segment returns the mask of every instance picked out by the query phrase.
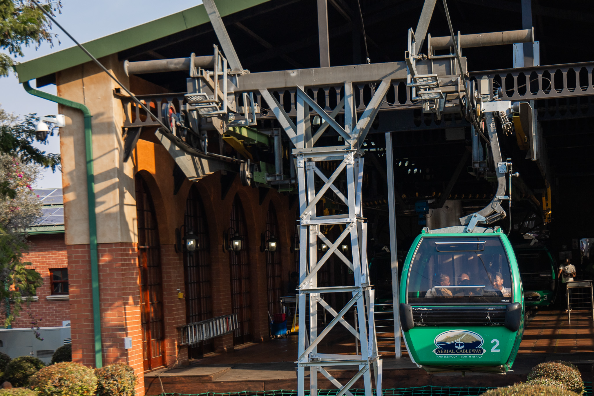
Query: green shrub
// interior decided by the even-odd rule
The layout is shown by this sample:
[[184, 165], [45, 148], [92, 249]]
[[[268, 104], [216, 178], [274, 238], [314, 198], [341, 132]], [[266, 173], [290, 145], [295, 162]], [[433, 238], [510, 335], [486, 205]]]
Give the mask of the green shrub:
[[30, 377], [46, 365], [38, 358], [30, 356], [22, 356], [14, 359], [8, 363], [5, 370], [3, 379], [10, 382], [15, 387], [23, 387], [28, 385]]
[[512, 386], [494, 389], [488, 391], [482, 394], [482, 396], [577, 396], [576, 393], [554, 386], [535, 385], [526, 383], [520, 383]]
[[558, 360], [560, 361], [552, 361], [549, 363], [558, 363], [566, 366], [571, 368], [577, 372], [581, 374], [579, 370], [575, 365], [570, 362], [564, 361]]
[[11, 389], [0, 389], [0, 396], [38, 396], [38, 393], [32, 390], [31, 390], [24, 388], [15, 388]]
[[122, 363], [118, 363], [94, 370], [98, 381], [97, 396], [135, 396], [135, 386], [137, 380], [133, 370], [130, 366]]
[[57, 396], [64, 395], [93, 396], [97, 388], [97, 380], [92, 369], [75, 362], [61, 362], [45, 367], [30, 378], [30, 388], [40, 393], [39, 396]]
[[0, 389], [0, 396], [38, 396], [38, 393], [32, 390], [31, 390], [24, 388], [15, 388], [11, 389]]
[[534, 367], [529, 373], [527, 377], [528, 382], [540, 378], [547, 378], [551, 380], [559, 382], [563, 384], [564, 388], [580, 395], [584, 393], [584, 384], [580, 373], [574, 365], [566, 362], [545, 362]]
[[549, 377], [540, 377], [527, 381], [527, 383], [533, 385], [550, 386], [557, 387], [562, 389], [566, 389], [564, 384], [562, 382], [548, 378]]
[[67, 344], [58, 348], [54, 353], [52, 357], [51, 364], [53, 364], [63, 362], [71, 362], [72, 360], [72, 346], [71, 344]]
[[11, 360], [10, 356], [9, 356], [6, 354], [0, 352], [0, 380], [3, 376], [4, 372], [7, 365]]

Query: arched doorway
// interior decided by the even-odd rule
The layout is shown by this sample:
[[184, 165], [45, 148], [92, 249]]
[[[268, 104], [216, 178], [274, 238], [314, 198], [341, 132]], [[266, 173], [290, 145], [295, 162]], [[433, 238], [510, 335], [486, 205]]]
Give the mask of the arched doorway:
[[140, 174], [135, 176], [138, 235], [138, 243], [140, 287], [141, 319], [143, 342], [143, 355], [144, 371], [163, 366], [165, 362], [164, 337], [164, 321], [162, 277], [159, 234], [155, 209], [147, 184]]
[[[281, 313], [280, 299], [282, 291], [282, 268], [280, 258], [281, 257], [280, 252], [281, 247], [279, 243], [277, 249], [275, 252], [266, 251], [266, 264], [267, 286], [267, 291], [268, 313], [272, 316], [277, 313]], [[277, 240], [279, 237], [279, 230], [276, 212], [273, 204], [270, 203], [267, 213], [266, 222], [266, 238], [275, 237]]]
[[247, 342], [252, 341], [253, 337], [251, 329], [251, 302], [250, 267], [248, 258], [247, 229], [244, 212], [239, 198], [236, 194], [232, 206], [230, 222], [230, 228], [243, 238], [243, 248], [240, 252], [229, 251], [230, 269], [231, 275], [230, 279], [231, 285], [232, 309], [233, 313], [237, 314], [239, 329], [234, 332], [234, 345], [238, 345]]
[[[186, 234], [192, 232], [197, 238], [197, 249], [191, 253], [184, 251], [185, 290], [186, 294], [186, 317], [187, 323], [199, 322], [213, 317], [211, 279], [211, 270], [210, 251], [207, 222], [202, 201], [197, 188], [193, 186], [190, 190], [186, 203], [184, 222]], [[188, 349], [189, 358], [199, 358], [205, 353], [214, 351], [212, 340], [208, 340]]]

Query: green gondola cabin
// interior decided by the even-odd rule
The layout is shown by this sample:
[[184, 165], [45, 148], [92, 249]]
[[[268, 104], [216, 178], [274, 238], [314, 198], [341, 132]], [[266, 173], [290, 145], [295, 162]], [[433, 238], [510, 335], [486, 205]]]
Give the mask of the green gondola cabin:
[[514, 248], [524, 289], [524, 295], [526, 306], [541, 307], [551, 306], [555, 301], [557, 285], [557, 277], [555, 271], [555, 262], [547, 248], [543, 246], [537, 246], [521, 245]]
[[511, 369], [521, 341], [524, 323], [524, 309], [521, 279], [513, 249], [506, 235], [499, 231], [483, 228], [484, 233], [442, 233], [437, 230], [424, 232], [416, 238], [408, 254], [403, 269], [400, 293], [400, 311], [403, 334], [410, 357], [418, 365], [430, 372], [451, 371], [506, 372]]

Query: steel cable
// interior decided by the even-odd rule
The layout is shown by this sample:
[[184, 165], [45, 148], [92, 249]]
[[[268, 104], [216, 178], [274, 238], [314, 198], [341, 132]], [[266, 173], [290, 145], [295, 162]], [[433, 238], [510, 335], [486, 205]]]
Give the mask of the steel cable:
[[49, 13], [35, 0], [30, 0], [54, 23], [87, 55], [112, 79], [132, 98], [134, 102], [144, 110], [150, 118], [157, 122], [165, 130], [162, 130], [163, 135], [180, 149], [188, 154], [205, 158], [214, 158], [230, 162], [235, 162], [240, 163], [244, 161], [216, 154], [206, 154], [187, 145], [183, 140], [172, 134], [170, 129], [156, 116], [129, 90], [113, 75], [83, 46], [67, 31], [57, 22], [53, 16]]

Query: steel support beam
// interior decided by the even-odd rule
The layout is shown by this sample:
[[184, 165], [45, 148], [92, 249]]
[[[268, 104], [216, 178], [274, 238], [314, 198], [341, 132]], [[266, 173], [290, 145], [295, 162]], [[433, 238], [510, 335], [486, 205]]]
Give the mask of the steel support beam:
[[[469, 48], [493, 46], [504, 45], [510, 45], [516, 43], [524, 43], [532, 45], [534, 41], [534, 33], [532, 28], [527, 29], [508, 31], [461, 35], [459, 37], [459, 44], [461, 48]], [[453, 42], [451, 36], [444, 36], [442, 37], [431, 37], [430, 45], [433, 50], [442, 50], [447, 49], [453, 46]]]
[[224, 54], [228, 61], [229, 65], [234, 72], [239, 72], [243, 71], [243, 68], [230, 38], [220, 15], [215, 3], [214, 0], [203, 0], [203, 3], [218, 39]]
[[[299, 86], [304, 87], [342, 85], [347, 81], [355, 83], [375, 83], [386, 79], [406, 81], [407, 75], [407, 62], [394, 62], [354, 65], [342, 66], [336, 66], [329, 68], [316, 68], [253, 73], [238, 76], [239, 92], [256, 91], [264, 89], [287, 89]], [[418, 72], [422, 74], [438, 74], [440, 78], [456, 78], [456, 70], [451, 70], [451, 61], [442, 59], [427, 61], [418, 61], [416, 65]], [[464, 70], [466, 68], [465, 58], [462, 58]]]
[[437, 0], [425, 0], [421, 14], [418, 23], [417, 27], [414, 33], [415, 37], [416, 45], [416, 54], [420, 51], [427, 34], [428, 28], [434, 9]]
[[320, 67], [330, 67], [329, 37], [328, 26], [328, 13], [327, 0], [317, 0], [318, 29], [319, 43]]
[[399, 313], [399, 284], [397, 250], [396, 219], [394, 177], [394, 168], [393, 149], [391, 132], [385, 133], [386, 149], [387, 172], [388, 190], [389, 224], [390, 238], [390, 258], [391, 266], [392, 288], [393, 313], [394, 323], [395, 354], [397, 359], [400, 359], [402, 355], [401, 350], [400, 320]]
[[[532, 12], [532, 0], [521, 0], [522, 12], [522, 29], [533, 29]], [[530, 67], [534, 65], [534, 47], [532, 43], [527, 42], [523, 44], [524, 60], [524, 67]]]

